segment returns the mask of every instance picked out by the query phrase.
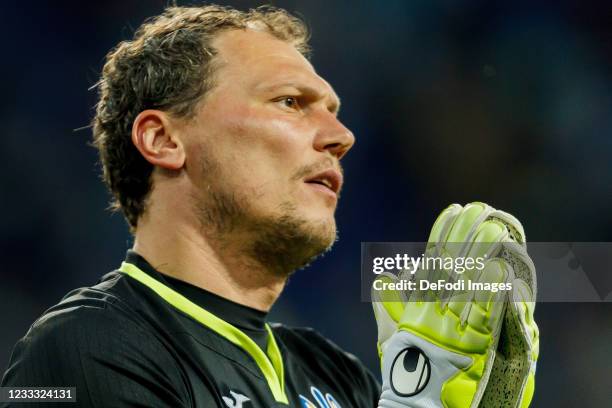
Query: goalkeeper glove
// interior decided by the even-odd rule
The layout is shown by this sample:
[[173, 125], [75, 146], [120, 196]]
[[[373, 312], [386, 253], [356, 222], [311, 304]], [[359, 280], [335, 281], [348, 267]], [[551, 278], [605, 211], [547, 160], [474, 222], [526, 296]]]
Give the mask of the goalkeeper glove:
[[[505, 292], [487, 292], [477, 294], [473, 291], [439, 292], [427, 292], [425, 300], [418, 291], [382, 293], [374, 291], [373, 304], [379, 330], [378, 343], [382, 361], [383, 387], [379, 407], [451, 408], [476, 407], [485, 393], [488, 380], [494, 365], [496, 350], [505, 312]], [[516, 281], [510, 261], [499, 256], [506, 253], [501, 244], [513, 241], [513, 230], [508, 225], [509, 216], [484, 204], [474, 203], [464, 207], [452, 205], [441, 214], [432, 228], [426, 252], [427, 257], [445, 256], [478, 258], [482, 257], [488, 259], [482, 271], [468, 270], [458, 280], [497, 284]], [[383, 275], [379, 279], [390, 282], [398, 279], [392, 275]], [[420, 270], [412, 278], [425, 278], [426, 270]], [[506, 361], [501, 360], [498, 366], [502, 372]], [[503, 387], [503, 382], [495, 382]]]

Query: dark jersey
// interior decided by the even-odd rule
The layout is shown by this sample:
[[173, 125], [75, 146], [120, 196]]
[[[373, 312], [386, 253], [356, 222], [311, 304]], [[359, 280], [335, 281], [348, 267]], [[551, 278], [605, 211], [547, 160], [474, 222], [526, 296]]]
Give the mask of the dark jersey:
[[[285, 407], [322, 408], [375, 407], [380, 394], [379, 384], [357, 359], [311, 329], [264, 323], [267, 314], [232, 302], [184, 282], [159, 273], [135, 252], [130, 251], [121, 269], [105, 275], [97, 285], [72, 291], [57, 305], [46, 311], [16, 345], [1, 385], [5, 387], [76, 387], [77, 407]], [[50, 402], [40, 406], [51, 407]]]

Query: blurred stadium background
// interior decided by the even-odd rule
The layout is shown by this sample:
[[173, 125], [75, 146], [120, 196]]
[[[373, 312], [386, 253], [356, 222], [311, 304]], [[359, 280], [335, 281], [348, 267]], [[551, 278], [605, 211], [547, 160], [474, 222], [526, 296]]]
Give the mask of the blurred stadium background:
[[[275, 1], [271, 3], [302, 15], [313, 30], [314, 65], [343, 98], [342, 120], [356, 133], [357, 144], [345, 161], [347, 180], [338, 213], [341, 238], [332, 253], [291, 278], [286, 291], [273, 310], [274, 320], [314, 327], [363, 360], [377, 373], [374, 322], [369, 305], [359, 301], [359, 253], [361, 241], [423, 241], [437, 213], [451, 202], [485, 201], [515, 214], [523, 221], [531, 241], [612, 241], [612, 3], [581, 1], [330, 1]], [[108, 196], [98, 178], [95, 150], [88, 146], [90, 130], [73, 131], [89, 124], [96, 93], [87, 89], [96, 82], [105, 53], [120, 40], [128, 38], [144, 18], [160, 12], [166, 1], [113, 0], [96, 2], [4, 1], [0, 15], [3, 62], [0, 66], [2, 136], [0, 146], [2, 192], [0, 314], [0, 366], [3, 371], [14, 343], [44, 309], [58, 301], [70, 288], [91, 284], [119, 264], [131, 241], [122, 217], [106, 212]], [[535, 312], [543, 335], [534, 407], [605, 407], [612, 401], [612, 303], [588, 304], [540, 304]], [[234, 1], [221, 3], [247, 8], [262, 2]]]

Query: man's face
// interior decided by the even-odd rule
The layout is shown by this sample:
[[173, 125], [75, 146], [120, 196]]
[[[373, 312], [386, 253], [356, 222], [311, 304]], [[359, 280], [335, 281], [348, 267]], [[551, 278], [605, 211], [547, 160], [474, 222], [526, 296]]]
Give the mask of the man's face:
[[219, 234], [233, 233], [251, 240], [255, 237], [251, 250], [263, 261], [270, 262], [280, 256], [287, 256], [293, 259], [284, 261], [277, 269], [298, 268], [329, 247], [335, 239], [336, 229], [334, 214], [342, 181], [339, 160], [354, 144], [353, 134], [340, 123], [336, 116], [339, 105], [338, 98], [329, 84], [317, 75], [310, 63], [291, 45], [266, 33], [249, 29], [225, 31], [213, 43], [218, 52], [214, 88], [207, 94], [190, 127], [187, 148], [186, 170], [196, 189], [196, 207], [204, 226], [214, 226]]

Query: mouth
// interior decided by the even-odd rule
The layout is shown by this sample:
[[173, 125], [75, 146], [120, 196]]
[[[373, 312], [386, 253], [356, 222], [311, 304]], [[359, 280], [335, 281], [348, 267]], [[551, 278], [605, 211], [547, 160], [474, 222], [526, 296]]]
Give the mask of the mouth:
[[305, 180], [305, 183], [311, 184], [314, 187], [321, 191], [333, 194], [336, 198], [340, 191], [343, 182], [343, 178], [342, 174], [338, 171], [333, 169], [329, 169], [318, 174]]

